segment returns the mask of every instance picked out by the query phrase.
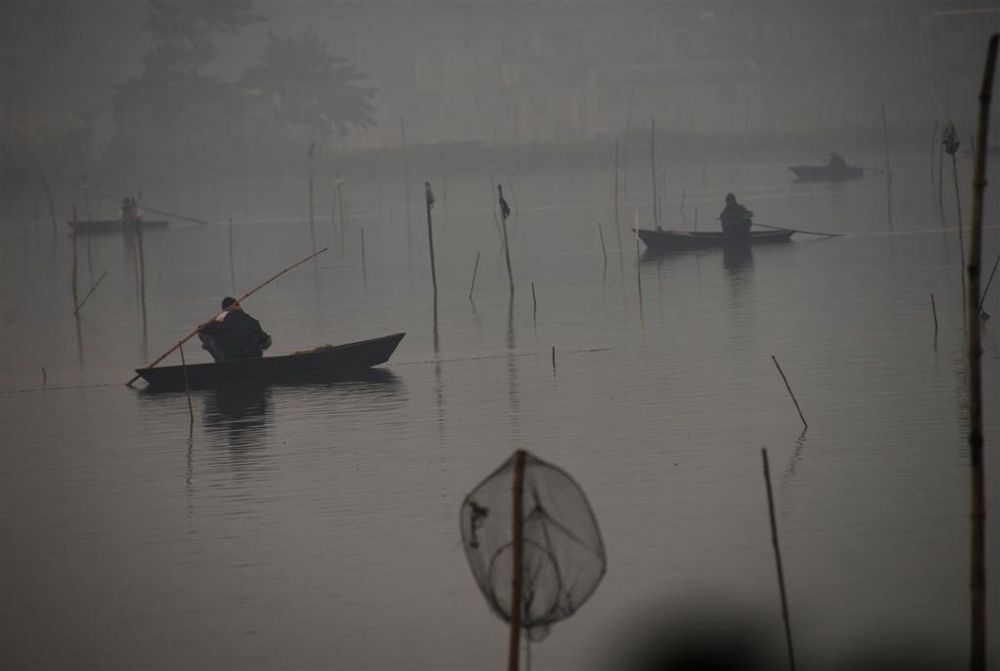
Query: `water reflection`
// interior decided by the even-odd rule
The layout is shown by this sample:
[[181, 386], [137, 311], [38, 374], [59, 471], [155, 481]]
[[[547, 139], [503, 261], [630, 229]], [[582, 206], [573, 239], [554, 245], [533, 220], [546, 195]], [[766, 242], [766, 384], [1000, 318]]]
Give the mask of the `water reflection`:
[[723, 266], [726, 270], [735, 275], [739, 274], [743, 271], [752, 267], [753, 263], [753, 258], [752, 247], [748, 244], [736, 244], [734, 245], [728, 245], [723, 248]]
[[212, 432], [226, 433], [229, 445], [235, 456], [239, 455], [260, 447], [273, 408], [271, 387], [265, 384], [252, 382], [221, 386], [204, 393], [202, 420], [205, 428]]

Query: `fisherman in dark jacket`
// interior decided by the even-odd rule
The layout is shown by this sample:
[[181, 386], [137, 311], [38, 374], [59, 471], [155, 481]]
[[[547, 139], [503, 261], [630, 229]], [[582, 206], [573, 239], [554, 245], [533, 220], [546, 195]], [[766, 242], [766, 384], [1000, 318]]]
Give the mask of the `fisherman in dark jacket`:
[[271, 344], [271, 337], [263, 331], [258, 321], [243, 311], [239, 303], [233, 297], [225, 297], [222, 302], [222, 311], [214, 318], [198, 327], [198, 333], [204, 349], [211, 353], [216, 362], [260, 357]]
[[719, 217], [724, 234], [728, 237], [741, 237], [745, 236], [749, 233], [752, 223], [752, 219], [753, 213], [747, 208], [737, 202], [734, 194], [730, 193], [725, 196], [725, 206]]

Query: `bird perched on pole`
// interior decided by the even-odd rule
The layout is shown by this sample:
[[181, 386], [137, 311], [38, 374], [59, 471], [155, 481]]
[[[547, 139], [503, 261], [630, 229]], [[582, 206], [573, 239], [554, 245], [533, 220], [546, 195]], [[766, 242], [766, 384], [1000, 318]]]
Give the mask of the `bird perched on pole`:
[[510, 215], [512, 213], [508, 204], [503, 195], [502, 186], [498, 184], [499, 203], [501, 216], [505, 221]]
[[432, 190], [430, 182], [425, 182], [425, 199], [428, 209], [431, 209], [436, 201], [435, 197]]

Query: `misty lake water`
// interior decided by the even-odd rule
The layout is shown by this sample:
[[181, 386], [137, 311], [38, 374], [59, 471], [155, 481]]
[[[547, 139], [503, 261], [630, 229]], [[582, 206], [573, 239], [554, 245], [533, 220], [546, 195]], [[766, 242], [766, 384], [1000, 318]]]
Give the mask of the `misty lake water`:
[[[729, 170], [664, 168], [663, 227], [708, 229], [731, 190], [764, 224], [846, 234], [836, 239], [804, 235], [736, 257], [716, 250], [637, 259], [631, 223], [650, 225], [648, 184], [632, 173], [616, 235], [609, 173], [502, 177], [514, 212], [509, 224], [515, 293], [511, 302], [489, 177], [431, 176], [437, 196], [433, 228], [439, 292], [435, 325], [421, 175], [413, 179], [410, 229], [400, 183], [344, 183], [347, 219], [342, 237], [331, 221], [331, 176], [318, 180], [315, 231], [305, 220], [306, 180], [203, 188], [198, 194], [145, 193], [147, 205], [217, 220], [212, 226], [182, 223], [144, 234], [145, 326], [133, 247], [121, 234], [78, 238], [80, 295], [108, 271], [75, 323], [72, 313], [70, 243], [64, 225], [5, 220], [2, 229], [0, 573], [3, 577], [1, 665], [6, 668], [497, 669], [506, 663], [507, 631], [475, 586], [461, 546], [458, 511], [464, 495], [520, 447], [569, 471], [589, 497], [606, 544], [609, 570], [591, 600], [530, 651], [536, 669], [613, 669], [661, 617], [707, 612], [720, 622], [748, 620], [780, 661], [785, 646], [760, 451], [768, 449], [793, 636], [800, 668], [837, 668], [874, 649], [898, 650], [949, 668], [965, 668], [969, 636], [969, 467], [959, 249], [952, 198], [942, 227], [923, 157], [897, 160], [891, 227], [882, 175], [837, 185], [793, 185], [784, 163], [744, 164]], [[123, 383], [212, 314], [223, 295], [239, 295], [312, 251], [312, 238], [330, 250], [255, 294], [244, 306], [274, 338], [273, 355], [404, 331], [405, 337], [377, 380], [193, 392], [193, 434], [185, 394], [150, 394]], [[997, 474], [1000, 287], [992, 288], [983, 332], [986, 417], [990, 655], [996, 666], [1000, 594]], [[986, 274], [998, 254], [997, 190], [988, 193], [984, 262]], [[779, 361], [809, 424], [804, 428], [771, 356]], [[193, 339], [184, 349], [188, 361], [208, 360]], [[481, 255], [472, 300], [468, 298], [477, 252]]]

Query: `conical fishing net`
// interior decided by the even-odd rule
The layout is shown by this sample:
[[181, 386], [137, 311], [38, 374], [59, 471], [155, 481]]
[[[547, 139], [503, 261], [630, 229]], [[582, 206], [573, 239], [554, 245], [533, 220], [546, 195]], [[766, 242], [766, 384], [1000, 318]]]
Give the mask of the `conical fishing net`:
[[[594, 514], [582, 490], [566, 472], [526, 452], [523, 479], [521, 625], [533, 640], [543, 640], [551, 625], [572, 615], [593, 593], [606, 571], [606, 553]], [[461, 533], [466, 554], [476, 581], [492, 609], [505, 621], [510, 621], [513, 571], [513, 482], [517, 453], [484, 480], [463, 501], [461, 512]]]

